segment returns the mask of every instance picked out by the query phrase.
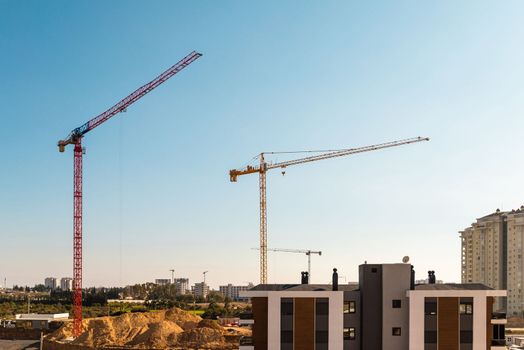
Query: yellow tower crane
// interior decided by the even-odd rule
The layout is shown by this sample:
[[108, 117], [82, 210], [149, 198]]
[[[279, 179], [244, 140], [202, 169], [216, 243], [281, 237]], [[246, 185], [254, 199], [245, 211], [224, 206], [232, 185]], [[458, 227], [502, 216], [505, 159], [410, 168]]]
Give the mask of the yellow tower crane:
[[404, 145], [430, 140], [426, 136], [401, 140], [362, 147], [330, 151], [312, 151], [319, 154], [303, 158], [275, 163], [266, 163], [264, 155], [268, 154], [287, 153], [285, 152], [263, 152], [259, 154], [260, 164], [255, 166], [249, 165], [244, 168], [230, 170], [229, 174], [231, 182], [236, 182], [238, 177], [242, 175], [257, 173], [259, 174], [260, 206], [260, 284], [267, 284], [267, 209], [266, 186], [266, 171], [278, 168], [284, 169], [289, 166], [321, 160], [367, 152]]

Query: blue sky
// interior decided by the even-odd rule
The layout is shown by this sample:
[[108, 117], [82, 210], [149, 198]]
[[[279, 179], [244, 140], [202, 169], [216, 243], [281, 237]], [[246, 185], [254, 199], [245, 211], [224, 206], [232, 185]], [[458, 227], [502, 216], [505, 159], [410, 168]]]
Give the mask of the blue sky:
[[[313, 282], [328, 282], [333, 266], [348, 280], [357, 280], [357, 265], [364, 262], [398, 262], [408, 254], [421, 279], [430, 268], [446, 281], [460, 281], [460, 243], [457, 232], [496, 208], [511, 209], [524, 204], [521, 149], [524, 126], [524, 26], [524, 2], [444, 1], [435, 2], [391, 1], [219, 1], [0, 1], [0, 219], [0, 278], [10, 284], [34, 284], [49, 276], [63, 277], [72, 275], [72, 149], [59, 154], [56, 142], [194, 50], [205, 56], [122, 113], [85, 137], [84, 285], [119, 285], [169, 277], [169, 268], [196, 283], [207, 269], [209, 284], [258, 282], [258, 239], [258, 176], [245, 176], [230, 184], [227, 170], [245, 165], [259, 152], [355, 147], [415, 136], [430, 136], [430, 142], [288, 168], [284, 177], [278, 171], [268, 174], [268, 227], [270, 247], [322, 250], [323, 256], [313, 256]], [[306, 269], [306, 257], [298, 254], [269, 253], [269, 282], [299, 282], [300, 272]], [[288, 159], [281, 155], [270, 160]]]

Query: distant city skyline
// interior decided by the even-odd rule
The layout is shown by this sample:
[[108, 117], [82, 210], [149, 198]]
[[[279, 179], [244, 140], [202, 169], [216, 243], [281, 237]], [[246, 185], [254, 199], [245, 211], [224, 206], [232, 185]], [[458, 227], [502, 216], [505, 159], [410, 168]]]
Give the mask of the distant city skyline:
[[[0, 116], [0, 190], [1, 284], [31, 285], [50, 276], [72, 276], [72, 151], [58, 153], [57, 141], [194, 50], [204, 53], [200, 60], [84, 139], [84, 286], [122, 286], [171, 276], [169, 270], [198, 283], [207, 270], [206, 283], [216, 288], [222, 283], [242, 284], [259, 281], [258, 251], [259, 229], [258, 179], [254, 175], [230, 184], [228, 170], [246, 165], [259, 152], [350, 148], [417, 136], [430, 136], [431, 142], [298, 166], [268, 175], [268, 247], [323, 251], [312, 259], [312, 283], [329, 283], [334, 266], [347, 282], [358, 280], [358, 265], [364, 262], [397, 263], [408, 254], [420, 280], [432, 269], [440, 281], [461, 282], [460, 231], [485, 213], [516, 208], [524, 204], [523, 165], [519, 152], [524, 128], [523, 2], [456, 1], [446, 0], [437, 3], [329, 1], [299, 3], [270, 0], [259, 3], [235, 1], [184, 3], [161, 0], [147, 3], [133, 0], [74, 2], [58, 1], [0, 1], [0, 77]], [[269, 252], [269, 283], [300, 283], [300, 272], [308, 269], [304, 255]], [[293, 158], [280, 154], [268, 157], [270, 162]]]

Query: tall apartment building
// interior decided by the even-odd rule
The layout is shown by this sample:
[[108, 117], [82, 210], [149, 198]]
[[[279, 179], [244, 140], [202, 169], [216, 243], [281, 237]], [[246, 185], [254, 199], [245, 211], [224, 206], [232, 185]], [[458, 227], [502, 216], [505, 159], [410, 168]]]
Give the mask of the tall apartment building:
[[60, 289], [63, 291], [71, 291], [72, 289], [72, 285], [73, 279], [68, 277], [62, 277], [60, 281]]
[[189, 279], [187, 278], [175, 278], [174, 281], [176, 288], [176, 293], [179, 294], [188, 294], [189, 290], [190, 292]]
[[511, 315], [524, 313], [524, 296], [522, 292], [522, 287], [524, 280], [522, 255], [524, 254], [524, 206], [519, 209], [508, 212], [497, 211], [479, 219], [469, 227], [460, 232], [461, 242], [461, 275], [462, 283], [482, 283], [494, 289], [507, 289], [507, 300], [497, 299], [494, 307], [499, 310], [504, 309]]
[[57, 288], [57, 279], [54, 277], [46, 277], [44, 281], [44, 286], [49, 289], [54, 290]]
[[193, 287], [192, 288], [193, 295], [196, 297], [199, 297], [206, 298], [209, 293], [209, 287], [205, 282], [201, 282], [199, 283], [195, 283]]

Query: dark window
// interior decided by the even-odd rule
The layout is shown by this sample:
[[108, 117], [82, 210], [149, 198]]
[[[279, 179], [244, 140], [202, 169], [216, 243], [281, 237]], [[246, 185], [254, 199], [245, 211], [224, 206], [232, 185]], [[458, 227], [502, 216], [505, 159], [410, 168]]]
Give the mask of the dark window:
[[327, 344], [328, 342], [328, 331], [318, 331], [317, 329], [315, 337], [315, 342], [318, 344]]
[[356, 336], [356, 332], [354, 327], [349, 327], [351, 328], [344, 328], [344, 332], [343, 336], [344, 340], [355, 340]]
[[471, 344], [473, 339], [473, 336], [472, 331], [460, 331], [460, 343], [467, 344]]
[[356, 302], [352, 300], [348, 301], [345, 301], [344, 304], [344, 313], [355, 313], [356, 311]]
[[401, 336], [401, 328], [399, 327], [393, 327], [392, 330], [392, 335], [395, 336]]
[[460, 303], [459, 308], [459, 310], [460, 314], [464, 314], [469, 315], [473, 314], [473, 304], [471, 303]]
[[293, 343], [293, 331], [281, 331], [281, 343]]
[[392, 308], [401, 308], [401, 300], [394, 299], [393, 301], [392, 299]]
[[371, 272], [373, 273], [377, 273], [377, 268], [371, 268]]
[[424, 342], [428, 344], [436, 344], [437, 342], [437, 331], [425, 331], [424, 334]]
[[425, 315], [436, 315], [437, 313], [437, 302], [425, 302]]
[[315, 311], [316, 315], [328, 315], [329, 313], [329, 303], [328, 298], [317, 298], [316, 301], [316, 309]]
[[293, 315], [293, 299], [291, 298], [282, 298], [281, 301], [281, 315], [284, 316], [288, 316]]
[[493, 326], [493, 340], [500, 340], [505, 339], [505, 325], [501, 324], [496, 324], [494, 325]]

